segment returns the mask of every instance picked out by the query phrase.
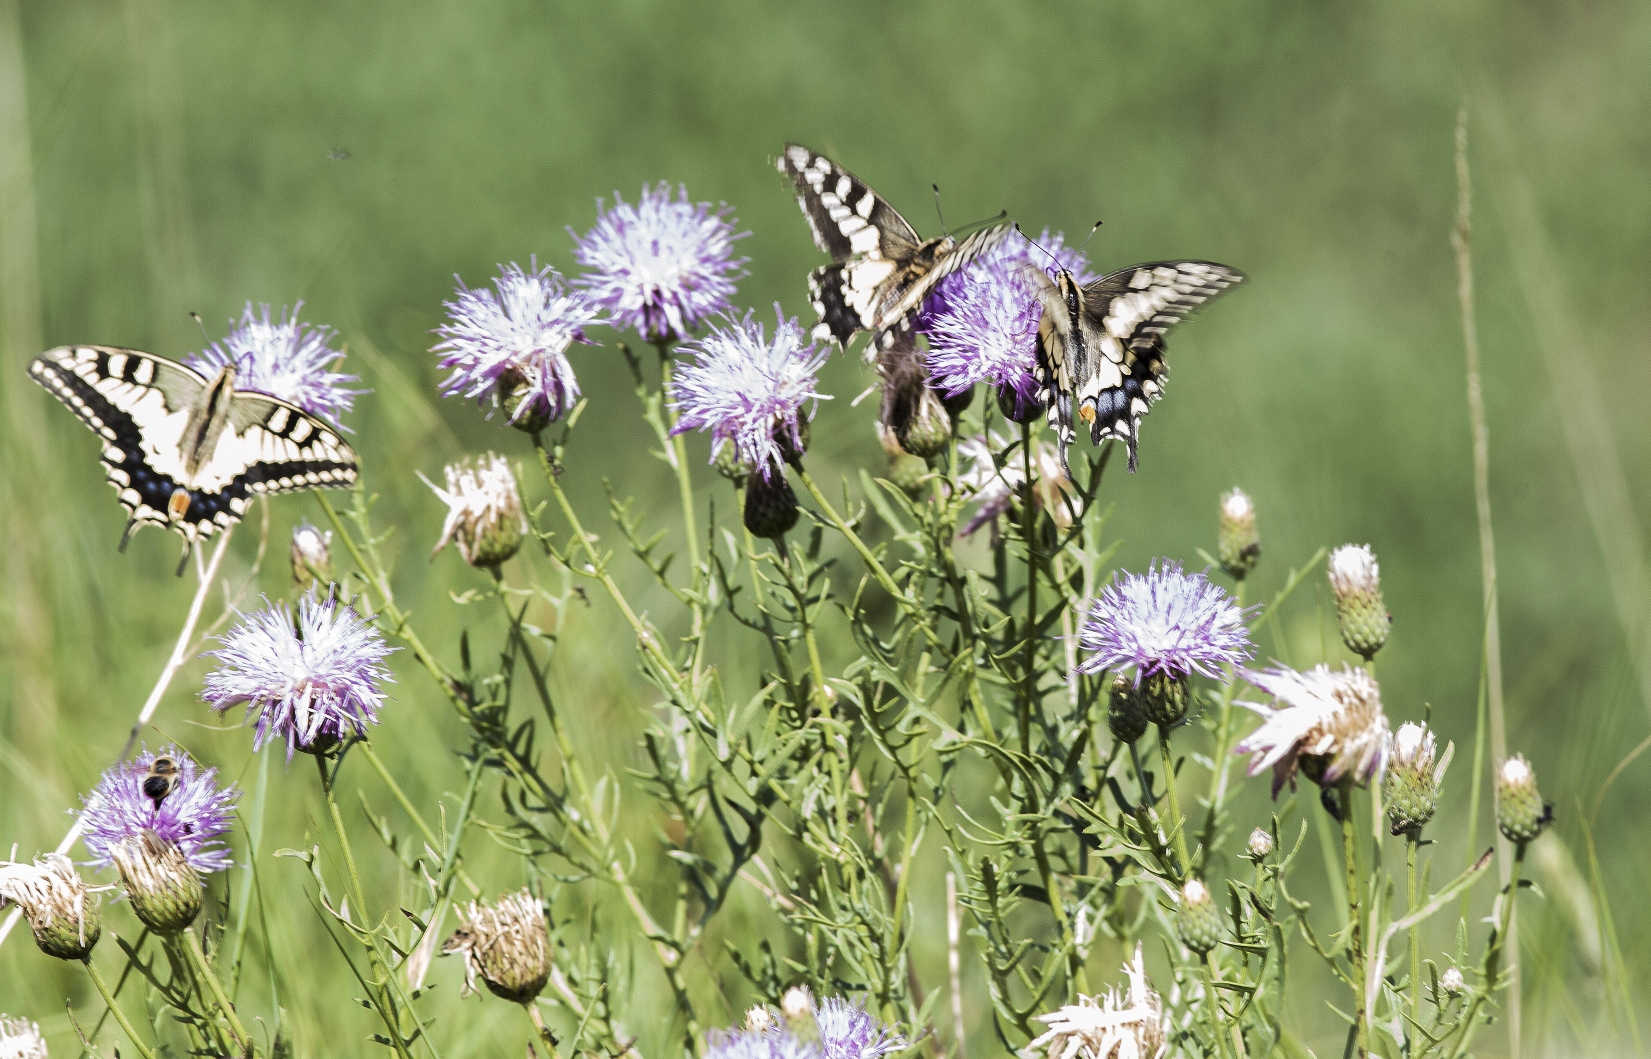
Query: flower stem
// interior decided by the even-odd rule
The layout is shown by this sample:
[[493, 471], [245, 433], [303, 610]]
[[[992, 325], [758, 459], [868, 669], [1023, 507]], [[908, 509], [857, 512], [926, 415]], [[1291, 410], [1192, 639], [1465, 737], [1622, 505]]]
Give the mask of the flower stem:
[[1037, 601], [1037, 553], [1034, 538], [1037, 526], [1032, 473], [1030, 422], [1021, 424], [1021, 437], [1024, 473], [1024, 490], [1022, 518], [1022, 537], [1026, 548], [1027, 584], [1026, 593], [1027, 615], [1025, 629], [1025, 656], [1023, 666], [1023, 683], [1018, 722], [1021, 754], [1030, 756], [1031, 750], [1031, 722], [1037, 682], [1036, 647]]
[[[1419, 926], [1413, 925], [1409, 932], [1410, 976], [1409, 1000], [1412, 1019], [1419, 1021], [1419, 989], [1421, 962]], [[1418, 906], [1418, 856], [1420, 841], [1420, 828], [1415, 828], [1406, 834], [1407, 853], [1408, 911], [1414, 915]]]
[[1456, 1059], [1464, 1055], [1477, 1028], [1476, 1018], [1487, 999], [1498, 987], [1504, 949], [1513, 927], [1515, 899], [1521, 884], [1523, 863], [1528, 842], [1517, 842], [1508, 884], [1502, 893], [1496, 923], [1488, 941], [1482, 968], [1483, 985], [1476, 992], [1462, 1020], [1462, 1034], [1451, 1056]]
[[1169, 816], [1169, 826], [1174, 832], [1173, 844], [1180, 876], [1183, 880], [1190, 870], [1191, 862], [1186, 842], [1184, 821], [1179, 806], [1174, 767], [1170, 745], [1170, 726], [1159, 725], [1159, 744]]
[[559, 1059], [559, 1053], [556, 1046], [556, 1040], [545, 1023], [541, 1014], [538, 1009], [536, 1000], [530, 1000], [523, 1005], [535, 1028], [537, 1036], [546, 1049], [551, 1059]]
[[687, 539], [688, 551], [696, 592], [700, 577], [700, 557], [696, 526], [691, 478], [689, 472], [684, 441], [681, 435], [675, 433], [676, 416], [667, 399], [672, 373], [672, 361], [667, 343], [657, 343], [661, 367], [661, 386], [660, 401], [664, 417], [664, 439], [668, 447], [676, 477]]
[[1357, 868], [1356, 831], [1352, 813], [1351, 783], [1343, 782], [1340, 787], [1341, 822], [1343, 833], [1343, 849], [1346, 877], [1350, 958], [1354, 969], [1353, 979], [1357, 998], [1355, 1021], [1356, 1055], [1362, 1057], [1368, 1055], [1368, 1026], [1365, 1020], [1365, 999], [1364, 995], [1366, 974], [1361, 915], [1361, 882]]
[[324, 795], [339, 843], [351, 885], [351, 894], [357, 902], [357, 916], [366, 916], [366, 905], [363, 888], [333, 788], [333, 781], [327, 770], [325, 758], [320, 754], [314, 754], [321, 779]]
[[225, 1017], [241, 1048], [250, 1048], [251, 1039], [224, 990], [221, 982], [207, 960], [199, 939], [193, 928], [186, 928], [183, 932], [186, 942], [186, 950], [200, 978], [205, 981], [217, 1005]]
[[143, 1059], [155, 1059], [154, 1052], [144, 1044], [133, 1025], [117, 1003], [106, 983], [88, 955], [83, 962], [95, 986], [105, 1001], [107, 1009], [111, 1012], [135, 1049]]

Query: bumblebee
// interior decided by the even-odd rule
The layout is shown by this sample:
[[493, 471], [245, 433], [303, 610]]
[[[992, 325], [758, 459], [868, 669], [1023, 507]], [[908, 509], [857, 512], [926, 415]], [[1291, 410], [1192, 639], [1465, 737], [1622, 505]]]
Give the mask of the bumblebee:
[[167, 756], [157, 756], [151, 764], [142, 781], [141, 788], [145, 796], [151, 799], [157, 812], [163, 802], [180, 784], [180, 774], [177, 762], [174, 758]]

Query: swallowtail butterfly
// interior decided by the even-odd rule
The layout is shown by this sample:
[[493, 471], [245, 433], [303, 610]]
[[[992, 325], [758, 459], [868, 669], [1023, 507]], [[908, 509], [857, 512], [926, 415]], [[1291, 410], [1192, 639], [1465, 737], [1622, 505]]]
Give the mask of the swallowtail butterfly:
[[1161, 395], [1168, 373], [1164, 342], [1166, 333], [1195, 309], [1246, 278], [1225, 265], [1200, 260], [1140, 263], [1114, 272], [1082, 287], [1068, 270], [1058, 269], [1053, 279], [1040, 267], [1029, 262], [1022, 270], [1042, 305], [1034, 373], [1042, 388], [1051, 426], [1058, 432], [1062, 468], [1067, 467], [1067, 448], [1076, 438], [1073, 414], [1089, 425], [1092, 443], [1099, 445], [1105, 438], [1117, 438], [1127, 444], [1130, 472], [1136, 471], [1140, 422]]
[[225, 366], [211, 380], [178, 363], [135, 350], [101, 346], [63, 346], [40, 355], [30, 366], [31, 376], [73, 411], [102, 440], [104, 471], [130, 515], [120, 548], [143, 523], [173, 527], [185, 538], [185, 559], [195, 543], [241, 519], [253, 496], [353, 484], [358, 471], [355, 454], [334, 429], [295, 406], [262, 393], [235, 390], [234, 365]]
[[873, 349], [890, 346], [896, 332], [909, 330], [911, 319], [940, 280], [999, 243], [1009, 231], [1008, 225], [996, 225], [975, 231], [960, 240], [948, 235], [924, 241], [897, 211], [859, 179], [820, 153], [789, 143], [776, 163], [779, 171], [790, 176], [817, 247], [832, 257], [834, 264], [815, 269], [809, 276], [810, 297], [821, 322], [811, 332], [817, 340], [834, 339], [845, 348], [859, 330], [873, 333]]

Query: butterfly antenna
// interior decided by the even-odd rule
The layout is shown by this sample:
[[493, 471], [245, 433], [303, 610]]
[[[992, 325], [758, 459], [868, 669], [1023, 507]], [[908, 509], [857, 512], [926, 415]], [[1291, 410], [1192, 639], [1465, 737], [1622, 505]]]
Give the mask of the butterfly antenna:
[[949, 237], [950, 233], [946, 225], [941, 209], [939, 188], [937, 184], [931, 184], [933, 192], [937, 215], [944, 235]]
[[1080, 248], [1080, 254], [1085, 251], [1089, 242], [1104, 223], [1102, 220], [1097, 220], [1091, 230], [1088, 237], [1087, 236], [1084, 243]]
[[204, 322], [201, 316], [198, 312], [191, 310], [188, 314], [196, 323], [202, 334], [205, 341], [208, 346], [213, 343], [204, 326]]
[[1057, 270], [1065, 270], [1060, 262], [1053, 254], [1025, 232], [1016, 221], [1014, 227], [1015, 231], [1028, 241], [1027, 242], [1045, 254]]

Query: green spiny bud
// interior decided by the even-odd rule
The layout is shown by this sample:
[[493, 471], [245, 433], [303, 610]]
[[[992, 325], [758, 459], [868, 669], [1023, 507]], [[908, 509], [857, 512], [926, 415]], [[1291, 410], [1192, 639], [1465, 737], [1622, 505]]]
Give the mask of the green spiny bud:
[[1504, 762], [1496, 774], [1497, 820], [1500, 831], [1508, 840], [1517, 843], [1525, 843], [1534, 840], [1553, 821], [1552, 807], [1542, 801], [1533, 770], [1522, 755], [1516, 755]]
[[909, 414], [896, 420], [893, 425], [899, 442], [904, 451], [919, 457], [928, 458], [944, 452], [952, 436], [953, 430], [952, 418], [936, 392], [924, 385], [911, 396]]
[[491, 452], [473, 463], [468, 460], [448, 465], [445, 469], [447, 489], [442, 489], [423, 479], [449, 507], [441, 536], [431, 556], [453, 542], [466, 562], [477, 568], [495, 568], [516, 554], [527, 528], [527, 522], [516, 481], [507, 460]]
[[805, 986], [794, 986], [786, 991], [782, 998], [780, 1008], [792, 1037], [802, 1045], [817, 1044], [821, 1039], [814, 1001], [810, 990]]
[[753, 468], [751, 464], [740, 458], [735, 445], [730, 441], [725, 441], [716, 448], [713, 459], [713, 467], [721, 475], [738, 486], [743, 486], [752, 473]]
[[1272, 836], [1267, 830], [1258, 827], [1253, 830], [1247, 842], [1247, 851], [1252, 860], [1259, 862], [1265, 859], [1274, 850], [1274, 842]]
[[324, 533], [304, 519], [293, 530], [290, 552], [291, 567], [294, 583], [300, 591], [307, 590], [312, 583], [319, 581], [324, 585], [331, 582], [330, 543], [332, 536], [331, 532]]
[[1180, 723], [1187, 716], [1190, 692], [1187, 680], [1183, 677], [1161, 672], [1141, 677], [1140, 691], [1147, 719], [1152, 723], [1167, 727]]
[[1379, 567], [1368, 545], [1343, 545], [1331, 553], [1328, 574], [1335, 598], [1341, 635], [1348, 648], [1368, 661], [1386, 644], [1391, 630], [1391, 616], [1385, 606], [1380, 588]]
[[1207, 886], [1198, 879], [1190, 878], [1183, 885], [1180, 895], [1180, 907], [1176, 920], [1178, 935], [1187, 948], [1201, 956], [1209, 952], [1222, 939], [1223, 927], [1219, 910]]
[[1222, 569], [1236, 581], [1242, 581], [1257, 565], [1261, 552], [1255, 509], [1252, 500], [1242, 490], [1235, 488], [1221, 497], [1219, 511], [1217, 556]]
[[523, 410], [521, 405], [534, 394], [535, 388], [524, 375], [512, 367], [501, 374], [493, 392], [494, 402], [503, 413], [510, 425], [529, 435], [537, 435], [549, 426], [555, 419], [536, 403]]
[[1124, 744], [1132, 744], [1144, 734], [1149, 724], [1143, 699], [1139, 690], [1130, 679], [1119, 674], [1113, 680], [1110, 690], [1108, 712], [1108, 726], [1115, 738]]
[[153, 831], [146, 829], [115, 844], [109, 850], [134, 912], [143, 924], [162, 937], [176, 935], [189, 927], [198, 915], [203, 903], [204, 888], [199, 876], [176, 844], [162, 839]]
[[28, 863], [0, 862], [0, 904], [11, 902], [19, 906], [28, 920], [37, 945], [46, 954], [63, 960], [83, 960], [92, 950], [101, 934], [101, 914], [97, 890], [87, 886], [68, 857], [54, 852]]
[[771, 470], [768, 478], [756, 473], [746, 483], [743, 517], [746, 528], [757, 537], [779, 539], [797, 523], [799, 510], [795, 494], [781, 470]]
[[1449, 747], [1443, 760], [1438, 759], [1435, 735], [1422, 724], [1405, 723], [1393, 735], [1384, 786], [1384, 801], [1391, 832], [1395, 835], [1416, 833], [1432, 819], [1437, 809], [1438, 793], [1451, 751]]

